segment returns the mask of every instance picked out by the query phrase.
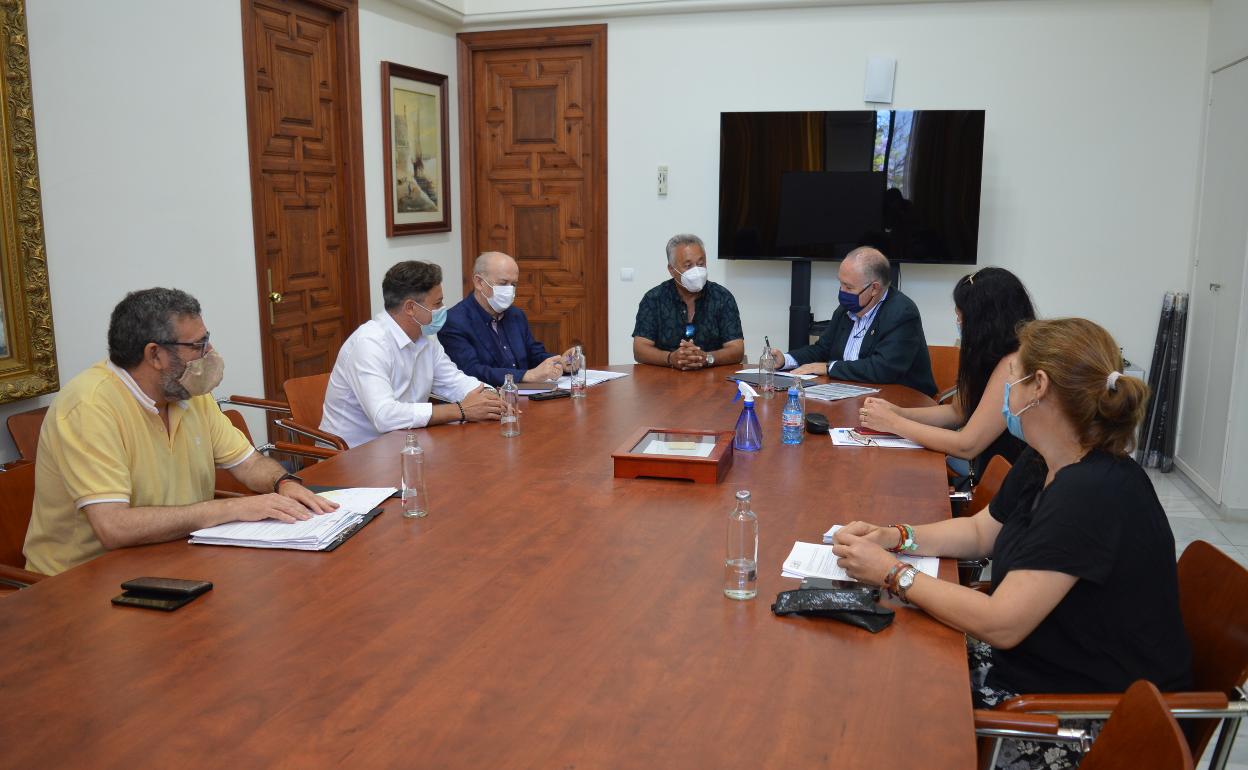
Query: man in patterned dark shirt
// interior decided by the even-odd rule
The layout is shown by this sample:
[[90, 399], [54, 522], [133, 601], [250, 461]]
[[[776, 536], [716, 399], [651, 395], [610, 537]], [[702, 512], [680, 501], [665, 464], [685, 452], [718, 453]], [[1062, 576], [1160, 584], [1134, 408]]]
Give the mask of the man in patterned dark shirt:
[[733, 296], [725, 287], [707, 280], [706, 257], [702, 239], [690, 234], [679, 234], [669, 239], [666, 249], [670, 279], [648, 291], [641, 300], [633, 334], [633, 351], [636, 362], [688, 370], [693, 370], [720, 365], [740, 365], [744, 351], [744, 343], [739, 311]]

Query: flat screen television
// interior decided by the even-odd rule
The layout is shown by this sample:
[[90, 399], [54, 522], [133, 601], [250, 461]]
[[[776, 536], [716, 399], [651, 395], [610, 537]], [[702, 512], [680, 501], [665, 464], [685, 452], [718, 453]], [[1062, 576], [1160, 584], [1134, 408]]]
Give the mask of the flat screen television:
[[984, 125], [983, 110], [883, 110], [875, 111], [721, 112], [719, 229], [718, 240], [720, 259], [841, 260], [849, 250], [862, 245], [876, 246], [894, 262], [974, 264], [977, 260]]

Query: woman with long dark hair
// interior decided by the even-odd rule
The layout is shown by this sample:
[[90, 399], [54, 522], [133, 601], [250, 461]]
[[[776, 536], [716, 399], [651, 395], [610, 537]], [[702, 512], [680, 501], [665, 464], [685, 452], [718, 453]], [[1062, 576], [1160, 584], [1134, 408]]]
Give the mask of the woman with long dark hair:
[[977, 475], [994, 455], [1000, 455], [1012, 463], [1023, 450], [1023, 443], [1008, 434], [1001, 412], [1001, 394], [1011, 358], [1018, 348], [1017, 330], [1020, 325], [1035, 318], [1034, 308], [1025, 287], [1013, 273], [1002, 268], [986, 267], [959, 280], [952, 293], [962, 338], [959, 356], [958, 390], [950, 403], [930, 407], [901, 408], [883, 399], [867, 398], [859, 413], [860, 421], [864, 427], [896, 434], [917, 442], [930, 449], [970, 461]]

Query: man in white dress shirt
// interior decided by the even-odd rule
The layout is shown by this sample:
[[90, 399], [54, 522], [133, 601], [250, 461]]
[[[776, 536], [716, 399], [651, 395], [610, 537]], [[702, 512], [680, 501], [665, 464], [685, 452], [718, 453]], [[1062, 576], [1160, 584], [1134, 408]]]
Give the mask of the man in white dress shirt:
[[[326, 392], [320, 428], [343, 438], [353, 448], [387, 432], [457, 421], [486, 421], [500, 418], [502, 404], [496, 392], [485, 389], [481, 382], [459, 370], [434, 336], [443, 325], [448, 310], [444, 307], [441, 268], [436, 264], [406, 260], [395, 265], [385, 275], [382, 287], [385, 310], [357, 329], [341, 347]], [[431, 392], [452, 403], [430, 404]]]

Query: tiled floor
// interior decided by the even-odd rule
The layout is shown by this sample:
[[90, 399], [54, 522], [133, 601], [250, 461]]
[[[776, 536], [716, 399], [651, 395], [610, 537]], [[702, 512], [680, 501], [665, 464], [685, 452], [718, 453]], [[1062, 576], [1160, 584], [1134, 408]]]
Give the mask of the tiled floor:
[[[1176, 557], [1191, 542], [1198, 539], [1208, 541], [1248, 568], [1248, 516], [1242, 517], [1222, 512], [1177, 470], [1164, 474], [1149, 468], [1148, 473], [1170, 521], [1176, 544]], [[1248, 729], [1241, 729], [1227, 767], [1231, 770], [1248, 770]], [[1206, 757], [1212, 750], [1212, 743], [1206, 751]], [[1207, 768], [1207, 761], [1200, 764], [1200, 768]]]

